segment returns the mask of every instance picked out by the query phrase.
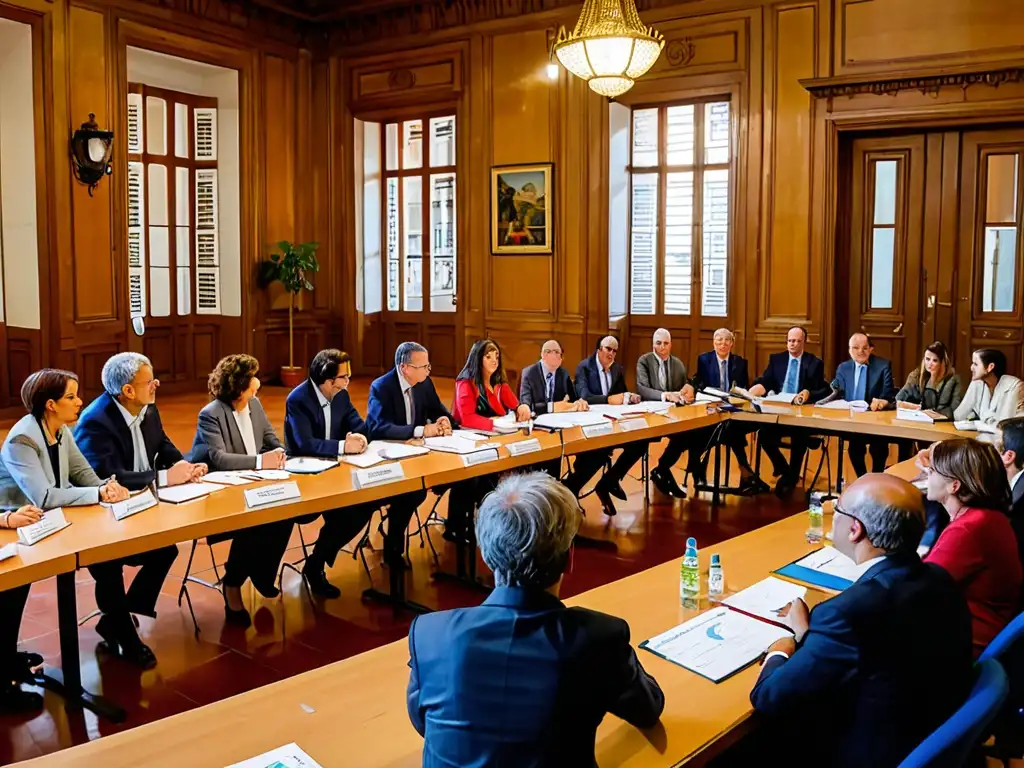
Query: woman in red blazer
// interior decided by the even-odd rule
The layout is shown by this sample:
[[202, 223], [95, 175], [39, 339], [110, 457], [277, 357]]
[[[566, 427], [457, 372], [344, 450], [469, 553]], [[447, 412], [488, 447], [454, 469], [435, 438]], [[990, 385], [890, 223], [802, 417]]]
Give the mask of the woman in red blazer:
[[516, 395], [510, 387], [502, 365], [500, 348], [493, 340], [485, 339], [476, 342], [471, 349], [466, 364], [457, 377], [453, 413], [454, 418], [463, 428], [493, 431], [493, 419], [504, 415], [509, 411], [515, 411], [518, 421], [524, 421], [530, 418], [530, 408], [520, 404]]
[[[493, 419], [514, 411], [518, 422], [530, 419], [530, 407], [521, 404], [509, 384], [502, 365], [500, 347], [490, 339], [476, 341], [470, 351], [465, 365], [456, 380], [453, 418], [462, 428], [493, 431]], [[496, 477], [488, 475], [455, 484], [451, 489], [444, 538], [450, 541], [467, 540], [469, 536], [468, 521], [473, 519], [473, 509], [494, 486]]]
[[941, 503], [951, 519], [924, 560], [946, 568], [960, 586], [966, 598], [972, 617], [974, 651], [976, 658], [994, 637], [1015, 617], [1021, 607], [1022, 571], [1015, 534], [1009, 519], [1010, 490], [1000, 455], [992, 445], [970, 439], [960, 438], [935, 443], [930, 450], [930, 468], [927, 491], [928, 499]]

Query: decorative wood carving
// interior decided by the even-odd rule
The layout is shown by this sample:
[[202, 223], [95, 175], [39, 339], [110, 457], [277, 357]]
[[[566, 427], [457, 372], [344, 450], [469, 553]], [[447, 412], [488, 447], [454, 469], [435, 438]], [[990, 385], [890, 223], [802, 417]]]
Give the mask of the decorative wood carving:
[[666, 59], [669, 65], [673, 67], [683, 67], [690, 63], [695, 57], [696, 49], [691, 37], [684, 37], [686, 38], [670, 40], [666, 46], [665, 53]]
[[862, 94], [885, 95], [894, 95], [902, 91], [915, 90], [936, 96], [943, 87], [958, 87], [965, 90], [974, 85], [997, 87], [1002, 84], [1024, 82], [1024, 65], [977, 71], [951, 71], [888, 76], [872, 79], [861, 77], [841, 77], [800, 80], [801, 84], [815, 97], [824, 98], [843, 96], [851, 97]]
[[405, 90], [413, 87], [416, 82], [415, 74], [410, 70], [406, 68], [399, 68], [391, 71], [388, 76], [388, 86], [393, 90]]

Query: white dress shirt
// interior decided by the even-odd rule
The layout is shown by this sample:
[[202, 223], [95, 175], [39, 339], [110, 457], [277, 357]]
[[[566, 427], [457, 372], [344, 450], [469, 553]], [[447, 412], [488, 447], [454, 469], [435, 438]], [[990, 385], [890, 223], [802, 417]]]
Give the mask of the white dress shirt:
[[[148, 409], [148, 405], [144, 406], [137, 416], [134, 416], [115, 398], [113, 399], [125, 420], [132, 438], [134, 451], [133, 472], [143, 472], [152, 469], [141, 430], [141, 423]], [[167, 483], [167, 470], [158, 470], [158, 485], [164, 487]]]
[[256, 458], [256, 469], [262, 469], [262, 457], [257, 448], [255, 440], [249, 405], [247, 404], [242, 411], [232, 410], [233, 415], [241, 435], [246, 450], [246, 454]]
[[1024, 473], [1024, 469], [1022, 469], [1017, 471], [1009, 483], [1011, 492], [1012, 493], [1021, 477]]
[[[396, 369], [402, 392], [405, 403], [406, 419], [406, 425], [412, 425], [414, 419], [413, 406], [413, 395], [411, 391], [413, 387], [402, 375], [400, 370]], [[417, 425], [414, 429], [414, 438], [422, 438], [424, 434], [424, 427]]]

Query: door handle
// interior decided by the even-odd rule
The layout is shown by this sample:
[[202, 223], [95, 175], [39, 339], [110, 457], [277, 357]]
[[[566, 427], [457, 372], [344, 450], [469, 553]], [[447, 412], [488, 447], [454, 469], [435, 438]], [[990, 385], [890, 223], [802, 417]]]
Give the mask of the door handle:
[[899, 333], [902, 331], [904, 324], [905, 323], [901, 322], [893, 329], [892, 333]]

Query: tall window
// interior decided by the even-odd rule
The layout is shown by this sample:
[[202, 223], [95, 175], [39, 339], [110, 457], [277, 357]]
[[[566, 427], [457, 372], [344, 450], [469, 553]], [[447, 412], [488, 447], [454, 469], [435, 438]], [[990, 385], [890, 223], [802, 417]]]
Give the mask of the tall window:
[[386, 264], [386, 306], [389, 311], [424, 311], [424, 295], [429, 297], [428, 312], [453, 312], [456, 281], [457, 243], [456, 238], [456, 121], [454, 115], [432, 116], [425, 115], [383, 125], [384, 171], [383, 199]]
[[731, 162], [732, 157], [730, 107], [728, 100], [636, 109], [632, 110], [629, 162], [630, 217], [629, 226], [630, 283], [629, 308], [634, 315], [693, 315], [696, 309], [702, 316], [727, 316], [730, 236]]
[[217, 99], [129, 83], [128, 106], [128, 187], [129, 301], [132, 318], [221, 314], [220, 266], [218, 240]]
[[1014, 312], [1017, 281], [1016, 268], [1018, 261], [1018, 234], [1020, 226], [1018, 211], [1019, 155], [1015, 153], [999, 154], [987, 154], [984, 218], [984, 256], [982, 280], [982, 312]]

